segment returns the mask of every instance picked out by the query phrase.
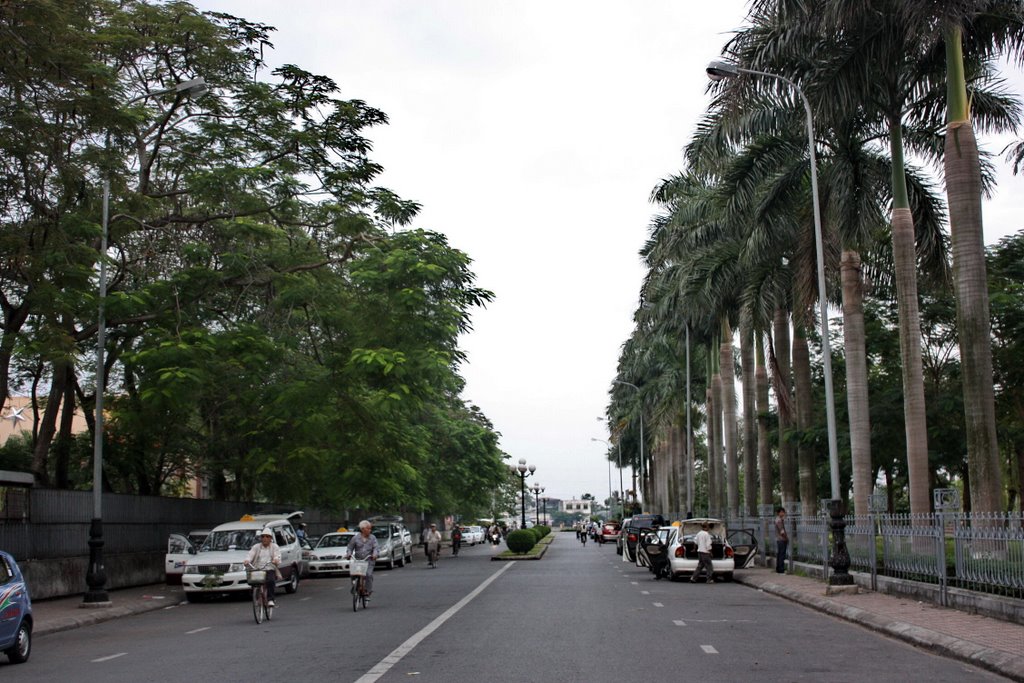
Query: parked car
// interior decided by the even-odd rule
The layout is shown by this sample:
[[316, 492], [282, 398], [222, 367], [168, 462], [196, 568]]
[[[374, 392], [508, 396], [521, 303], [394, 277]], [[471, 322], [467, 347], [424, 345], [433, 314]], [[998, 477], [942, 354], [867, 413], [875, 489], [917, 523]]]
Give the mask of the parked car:
[[279, 570], [282, 576], [278, 583], [289, 594], [297, 591], [301, 570], [302, 550], [291, 521], [301, 518], [302, 512], [289, 515], [246, 515], [239, 521], [222, 524], [213, 529], [197, 553], [187, 561], [182, 577], [182, 583], [186, 599], [192, 602], [206, 595], [233, 593], [251, 590], [246, 581], [245, 561], [250, 548], [258, 542], [258, 533], [268, 526], [274, 533], [275, 541], [280, 548], [282, 560]]
[[598, 536], [598, 542], [602, 544], [610, 542], [616, 542], [620, 535], [620, 523], [613, 521], [603, 523]]
[[386, 565], [390, 568], [397, 566], [403, 566], [412, 560], [412, 543], [411, 534], [401, 521], [387, 521], [380, 519], [372, 522], [372, 533], [377, 538], [378, 548], [377, 565]]
[[300, 537], [299, 542], [301, 549], [300, 572], [300, 578], [307, 578], [310, 574], [310, 563], [313, 558], [313, 547], [307, 539]]
[[165, 580], [167, 584], [180, 584], [183, 571], [189, 558], [196, 554], [210, 532], [209, 530], [193, 530], [186, 533], [173, 533], [169, 535], [167, 549], [165, 556]]
[[31, 654], [33, 619], [31, 601], [27, 584], [13, 556], [0, 550], [0, 651], [4, 651], [11, 663], [25, 663]]
[[469, 525], [471, 526], [462, 526], [462, 544], [472, 546], [484, 542], [484, 529], [480, 526]]
[[629, 519], [628, 525], [623, 525], [622, 534], [626, 537], [623, 546], [623, 560], [632, 563], [638, 563], [637, 552], [637, 543], [641, 533], [666, 525], [666, 519], [661, 514], [638, 514]]
[[320, 575], [337, 573], [342, 574], [348, 574], [350, 561], [346, 559], [348, 544], [356, 532], [331, 532], [320, 537], [316, 547], [312, 550], [313, 556], [310, 562], [310, 575]]
[[698, 556], [696, 547], [695, 536], [701, 529], [702, 523], [707, 522], [712, 539], [712, 565], [715, 579], [731, 580], [735, 570], [749, 567], [753, 562], [757, 553], [757, 542], [752, 531], [744, 529], [728, 534], [724, 520], [709, 518], [686, 519], [675, 526], [659, 528], [656, 533], [668, 548], [669, 565], [669, 578], [674, 580], [684, 576], [692, 576], [698, 565]]

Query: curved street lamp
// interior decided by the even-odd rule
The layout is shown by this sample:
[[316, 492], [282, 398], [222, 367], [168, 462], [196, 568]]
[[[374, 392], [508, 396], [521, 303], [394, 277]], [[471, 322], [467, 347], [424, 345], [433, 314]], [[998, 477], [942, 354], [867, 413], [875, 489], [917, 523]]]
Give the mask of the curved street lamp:
[[[610, 470], [611, 461], [608, 459], [608, 475], [609, 497], [609, 509], [610, 511], [613, 504], [612, 485], [611, 471]], [[609, 441], [597, 438], [591, 438], [591, 441], [603, 443], [607, 444], [610, 450], [614, 445]], [[618, 451], [618, 458], [620, 477], [620, 494], [622, 485], [621, 476], [621, 449], [619, 446]], [[620, 508], [620, 519], [624, 516]], [[620, 502], [620, 507], [621, 509], [621, 500]]]
[[637, 391], [638, 399], [640, 402], [639, 419], [640, 433], [640, 486], [646, 494], [645, 486], [644, 439], [643, 414], [643, 408], [640, 388], [636, 385], [626, 381], [620, 380], [613, 380], [613, 383], [620, 384], [631, 387]]
[[[95, 386], [95, 414], [93, 480], [93, 518], [90, 525], [89, 558], [86, 579], [89, 590], [84, 594], [82, 606], [89, 607], [109, 606], [111, 602], [105, 588], [106, 578], [102, 556], [103, 539], [102, 524], [102, 479], [103, 457], [103, 394], [105, 382], [105, 346], [106, 340], [105, 301], [107, 294], [106, 255], [108, 246], [110, 181], [109, 174], [104, 178], [103, 190], [101, 242], [99, 256], [100, 265]], [[208, 88], [203, 77], [177, 83], [173, 87], [144, 94], [127, 101], [125, 106], [150, 98], [173, 93], [178, 97], [197, 98], [206, 93]]]
[[705, 71], [711, 80], [718, 81], [744, 73], [772, 78], [785, 82], [799, 95], [805, 111], [809, 153], [813, 214], [815, 233], [816, 259], [824, 377], [830, 472], [831, 496], [830, 510], [833, 521], [832, 525], [834, 546], [833, 557], [835, 571], [829, 582], [835, 585], [853, 584], [853, 580], [847, 572], [850, 561], [846, 550], [843, 529], [836, 526], [840, 523], [845, 527], [842, 517], [835, 413], [824, 265], [822, 231], [816, 165], [815, 140], [811, 107], [802, 89], [793, 81], [783, 76], [773, 73], [743, 68], [722, 59], [710, 61]]
[[518, 465], [512, 468], [512, 473], [521, 479], [521, 524], [520, 528], [526, 528], [525, 505], [525, 479], [534, 474], [536, 466], [532, 464], [528, 465], [525, 457], [518, 460]]

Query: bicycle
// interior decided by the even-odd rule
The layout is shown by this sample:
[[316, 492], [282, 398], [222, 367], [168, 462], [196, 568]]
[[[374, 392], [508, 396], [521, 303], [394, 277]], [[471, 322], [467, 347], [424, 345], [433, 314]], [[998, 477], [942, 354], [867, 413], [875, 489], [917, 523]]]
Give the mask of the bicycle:
[[272, 620], [273, 606], [269, 605], [267, 586], [267, 579], [268, 571], [275, 571], [274, 565], [268, 564], [263, 569], [247, 568], [247, 582], [252, 588], [252, 599], [254, 618], [257, 624], [262, 624], [264, 619], [268, 621]]
[[359, 560], [353, 559], [350, 563], [351, 589], [353, 612], [357, 611], [359, 605], [361, 604], [364, 610], [367, 608], [367, 592], [365, 586], [365, 576], [368, 570], [369, 560]]
[[439, 552], [439, 548], [436, 544], [428, 547], [428, 556], [429, 566], [432, 568], [436, 568]]

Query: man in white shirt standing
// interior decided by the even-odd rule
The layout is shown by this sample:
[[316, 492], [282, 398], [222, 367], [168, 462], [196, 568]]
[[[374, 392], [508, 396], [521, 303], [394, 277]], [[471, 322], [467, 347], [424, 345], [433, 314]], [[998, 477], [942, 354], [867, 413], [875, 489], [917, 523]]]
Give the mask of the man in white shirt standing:
[[712, 551], [712, 538], [709, 532], [709, 525], [706, 521], [701, 524], [701, 530], [696, 534], [695, 539], [698, 555], [698, 565], [695, 571], [691, 577], [690, 582], [695, 583], [701, 574], [702, 570], [706, 568], [707, 576], [706, 584], [714, 584], [713, 574]]

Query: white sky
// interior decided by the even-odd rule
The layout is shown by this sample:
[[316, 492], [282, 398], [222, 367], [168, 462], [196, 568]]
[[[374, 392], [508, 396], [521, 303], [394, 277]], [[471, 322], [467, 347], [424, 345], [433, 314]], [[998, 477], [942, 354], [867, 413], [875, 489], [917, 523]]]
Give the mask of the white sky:
[[[645, 0], [641, 3], [603, 0], [290, 0], [195, 0], [200, 9], [221, 11], [276, 26], [275, 49], [266, 56], [272, 66], [289, 63], [335, 79], [344, 98], [361, 99], [389, 115], [391, 125], [371, 130], [372, 158], [386, 169], [379, 183], [424, 206], [415, 226], [445, 233], [453, 246], [471, 255], [478, 285], [496, 293], [494, 304], [473, 314], [474, 330], [461, 341], [468, 354], [466, 400], [479, 405], [502, 435], [502, 450], [538, 466], [534, 477], [551, 497], [608, 496], [609, 486], [604, 444], [590, 440], [608, 438], [601, 421], [621, 345], [629, 336], [643, 272], [638, 255], [655, 209], [647, 200], [658, 181], [682, 169], [681, 152], [707, 104], [704, 68], [746, 16], [744, 1]], [[1003, 173], [998, 196], [986, 208], [986, 243], [1017, 230], [1024, 180]], [[1006, 140], [988, 145], [998, 154]], [[612, 489], [618, 490], [618, 475], [612, 469]]]

